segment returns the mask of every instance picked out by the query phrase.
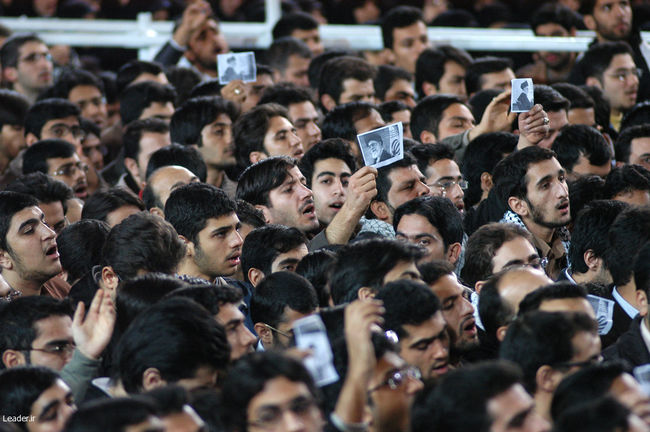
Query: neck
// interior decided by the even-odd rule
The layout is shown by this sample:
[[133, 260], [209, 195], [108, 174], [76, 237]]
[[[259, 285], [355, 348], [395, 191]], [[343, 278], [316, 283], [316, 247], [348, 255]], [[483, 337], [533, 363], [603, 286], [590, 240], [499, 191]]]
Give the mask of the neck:
[[207, 174], [206, 183], [213, 185], [217, 187], [222, 187], [225, 175], [224, 171], [213, 166], [208, 166], [207, 170]]
[[640, 306], [637, 302], [636, 295], [636, 288], [633, 277], [627, 284], [623, 285], [617, 285], [616, 288], [618, 292], [626, 301], [632, 305], [635, 309], [640, 310]]
[[552, 421], [550, 414], [550, 410], [552, 398], [552, 394], [538, 388], [534, 396], [535, 410], [539, 415], [545, 419], [550, 422]]
[[585, 273], [569, 272], [570, 273], [572, 278], [576, 281], [577, 284], [582, 284], [592, 282], [593, 279], [589, 277], [589, 272]]
[[41, 294], [41, 288], [43, 283], [40, 283], [36, 281], [26, 280], [19, 277], [19, 275], [14, 272], [10, 271], [6, 271], [1, 273], [8, 285], [17, 291], [21, 292], [22, 296], [35, 296]]
[[14, 84], [14, 90], [26, 97], [29, 101], [32, 105], [36, 100], [40, 92], [40, 90], [30, 90], [25, 88], [17, 82], [15, 83]]
[[523, 219], [527, 229], [535, 236], [543, 240], [548, 244], [550, 244], [552, 240], [553, 236], [555, 232], [555, 228], [551, 228], [545, 227], [531, 221], [531, 220]]
[[215, 278], [212, 278], [208, 275], [204, 274], [195, 264], [191, 257], [185, 257], [180, 263], [177, 274], [181, 275], [185, 275], [198, 278], [204, 279], [211, 282]]

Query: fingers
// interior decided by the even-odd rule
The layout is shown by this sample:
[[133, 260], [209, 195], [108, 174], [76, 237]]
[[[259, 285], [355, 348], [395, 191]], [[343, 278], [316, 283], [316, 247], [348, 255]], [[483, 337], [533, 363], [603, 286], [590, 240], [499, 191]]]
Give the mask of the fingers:
[[78, 304], [74, 314], [73, 321], [73, 327], [76, 326], [80, 326], [83, 324], [85, 313], [85, 305], [81, 300]]
[[89, 309], [88, 313], [89, 315], [94, 314], [98, 314], [100, 309], [101, 304], [103, 301], [104, 294], [104, 290], [102, 289], [98, 289], [94, 296]]

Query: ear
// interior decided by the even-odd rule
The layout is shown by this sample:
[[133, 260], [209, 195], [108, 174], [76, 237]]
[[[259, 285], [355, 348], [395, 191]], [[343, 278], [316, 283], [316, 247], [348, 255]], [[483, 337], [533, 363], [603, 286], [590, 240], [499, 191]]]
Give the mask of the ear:
[[595, 77], [591, 76], [589, 77], [587, 77], [585, 83], [587, 84], [586, 85], [598, 87], [600, 89], [602, 89], [603, 88], [601, 83], [600, 80]]
[[529, 216], [529, 211], [527, 203], [522, 199], [515, 197], [509, 197], [507, 202], [511, 210], [515, 213], [521, 217]]
[[420, 142], [424, 144], [428, 143], [433, 144], [437, 143], [437, 141], [438, 141], [436, 137], [432, 132], [424, 130], [420, 134]]
[[4, 269], [11, 270], [13, 267], [13, 261], [8, 251], [2, 250], [0, 250], [0, 269]]
[[253, 287], [256, 287], [265, 276], [263, 272], [260, 270], [256, 268], [250, 268], [248, 272], [248, 278]]
[[254, 323], [254, 329], [257, 334], [262, 342], [262, 343], [267, 349], [273, 346], [273, 334], [271, 330], [263, 323]]
[[164, 211], [158, 207], [153, 207], [148, 211], [152, 214], [161, 218], [162, 219], [164, 219]]
[[166, 381], [162, 379], [160, 372], [157, 368], [149, 368], [144, 371], [142, 378], [142, 387], [144, 391], [146, 391], [166, 385]]
[[336, 106], [337, 104], [335, 100], [328, 94], [324, 94], [320, 96], [320, 99], [321, 103], [326, 110], [329, 111], [333, 110]]
[[371, 288], [367, 287], [360, 287], [358, 291], [358, 298], [361, 300], [365, 300], [374, 299], [376, 294]]
[[462, 250], [462, 244], [457, 242], [452, 244], [447, 248], [446, 256], [446, 260], [452, 264], [452, 266], [456, 264], [458, 260]]
[[583, 257], [585, 263], [591, 272], [592, 271], [597, 272], [602, 264], [602, 258], [596, 257], [592, 249], [589, 249], [584, 252]]
[[22, 352], [10, 349], [8, 349], [2, 353], [2, 362], [6, 368], [11, 368], [21, 366], [28, 364], [23, 353]]
[[645, 291], [641, 289], [637, 289], [635, 292], [636, 296], [636, 302], [641, 316], [646, 316], [648, 313], [648, 300], [647, 295]]
[[111, 291], [113, 297], [115, 297], [117, 287], [119, 283], [119, 279], [117, 274], [116, 274], [111, 266], [106, 266], [102, 268], [101, 275], [104, 289]]
[[537, 370], [536, 375], [536, 380], [537, 388], [544, 391], [548, 393], [553, 393], [559, 384], [562, 379], [564, 375], [562, 373], [548, 365], [543, 365]]
[[251, 164], [254, 164], [265, 159], [269, 157], [266, 153], [257, 151], [254, 151], [249, 154], [249, 160]]
[[3, 81], [7, 82], [12, 83], [16, 82], [18, 78], [17, 68], [13, 67], [4, 67], [6, 68], [2, 68], [2, 75]]
[[126, 168], [131, 175], [138, 183], [139, 184], [143, 182], [140, 178], [140, 172], [139, 167], [137, 161], [131, 158], [125, 157], [124, 160], [124, 164]]
[[196, 59], [196, 57], [194, 53], [191, 49], [187, 49], [186, 51], [185, 49], [184, 55], [190, 63], [193, 63]]
[[426, 81], [422, 83], [422, 90], [424, 94], [422, 97], [437, 94], [438, 90], [438, 88], [433, 84], [429, 82]]
[[480, 280], [475, 283], [474, 289], [477, 294], [480, 294], [482, 287], [487, 281], [485, 280]]
[[39, 141], [39, 138], [34, 135], [34, 134], [30, 132], [26, 135], [25, 140], [26, 144], [28, 147]]
[[179, 234], [179, 238], [184, 242], [186, 250], [185, 253], [186, 257], [190, 258], [194, 256], [195, 251], [194, 247], [194, 243], [190, 241], [185, 237]]
[[266, 223], [269, 224], [271, 223], [271, 215], [270, 211], [268, 207], [264, 205], [258, 205], [260, 204], [256, 205], [255, 204], [255, 208], [259, 210], [263, 213], [265, 220]]
[[505, 326], [501, 326], [497, 328], [496, 335], [496, 337], [499, 342], [503, 342], [505, 338], [507, 333], [508, 327], [506, 324]]
[[589, 14], [583, 16], [583, 21], [588, 30], [596, 31], [596, 22], [594, 18], [591, 14]]
[[376, 200], [371, 202], [370, 207], [371, 212], [380, 220], [387, 222], [392, 222], [392, 215], [386, 203]]
[[481, 190], [485, 193], [489, 192], [492, 189], [493, 185], [492, 176], [491, 174], [487, 172], [483, 172], [480, 177], [481, 186]]

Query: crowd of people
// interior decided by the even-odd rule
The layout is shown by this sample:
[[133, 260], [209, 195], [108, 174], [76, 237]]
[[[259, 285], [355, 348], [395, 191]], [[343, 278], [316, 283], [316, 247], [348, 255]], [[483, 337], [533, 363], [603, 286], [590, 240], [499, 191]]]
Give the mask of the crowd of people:
[[[71, 47], [48, 47], [37, 34], [0, 32], [0, 296], [0, 431], [193, 431], [484, 432], [493, 431], [650, 432], [650, 101], [650, 46], [641, 39], [644, 5], [624, 0], [548, 1], [527, 15], [537, 36], [568, 36], [585, 27], [597, 35], [585, 53], [538, 52], [525, 65], [518, 59], [467, 52], [451, 45], [431, 45], [426, 26], [444, 18], [464, 25], [501, 9], [514, 21], [525, 2], [460, 2], [430, 1], [414, 6], [376, 1], [286, 1], [268, 50], [257, 54], [254, 81], [231, 80], [220, 85], [217, 55], [232, 52], [219, 26], [222, 19], [246, 20], [259, 4], [249, 1], [32, 1], [0, 1], [6, 13], [51, 16], [87, 11], [78, 17], [126, 17], [145, 9], [177, 21], [172, 36], [151, 61], [125, 59], [115, 71], [100, 69], [101, 59], [78, 55]], [[380, 23], [384, 49], [374, 53], [324, 49], [318, 30], [323, 22]], [[356, 136], [398, 122], [403, 124], [402, 158], [378, 169], [367, 162]], [[381, 138], [373, 142], [375, 153], [395, 155], [394, 140], [382, 148]]]

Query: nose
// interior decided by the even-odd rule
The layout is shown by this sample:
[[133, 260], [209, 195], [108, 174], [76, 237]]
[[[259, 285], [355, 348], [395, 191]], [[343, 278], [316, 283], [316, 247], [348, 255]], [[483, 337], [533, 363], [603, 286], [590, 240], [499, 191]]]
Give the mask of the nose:
[[472, 303], [463, 297], [462, 299], [463, 309], [463, 316], [466, 315], [473, 315], [474, 313], [474, 306], [471, 304]]
[[238, 231], [234, 231], [234, 233], [232, 241], [231, 246], [236, 248], [242, 246], [243, 242], [243, 240], [240, 233]]
[[320, 140], [321, 135], [321, 131], [317, 124], [313, 121], [308, 123], [308, 135], [311, 137], [318, 137]]
[[430, 194], [430, 189], [426, 184], [421, 181], [419, 181], [417, 187], [418, 187], [417, 192], [417, 196], [431, 195]]
[[243, 325], [239, 326], [242, 328], [241, 333], [242, 333], [241, 338], [242, 344], [247, 347], [250, 347], [254, 345], [257, 340], [257, 339], [248, 328]]
[[454, 187], [453, 197], [457, 200], [458, 199], [462, 199], [464, 196], [464, 192], [462, 188], [461, 188], [459, 184], [455, 184]]
[[346, 191], [341, 181], [338, 178], [334, 180], [334, 184], [333, 193], [334, 195], [343, 196], [345, 195]]
[[[47, 225], [44, 223], [42, 223], [43, 231], [41, 236], [43, 240], [49, 240], [55, 237], [56, 235], [55, 231]], [[73, 353], [69, 353], [70, 358], [72, 354]], [[65, 354], [68, 355], [68, 353]]]
[[285, 428], [282, 430], [288, 431], [292, 431], [296, 432], [299, 431], [304, 430], [305, 425], [303, 419], [299, 416], [290, 410], [286, 410], [283, 414], [283, 420]]
[[313, 196], [311, 189], [310, 189], [306, 186], [301, 184], [300, 189], [300, 196], [301, 200], [307, 199], [311, 199]]

